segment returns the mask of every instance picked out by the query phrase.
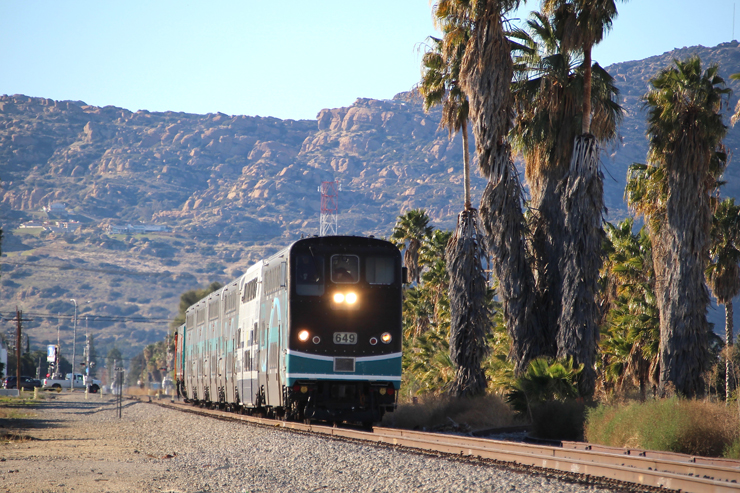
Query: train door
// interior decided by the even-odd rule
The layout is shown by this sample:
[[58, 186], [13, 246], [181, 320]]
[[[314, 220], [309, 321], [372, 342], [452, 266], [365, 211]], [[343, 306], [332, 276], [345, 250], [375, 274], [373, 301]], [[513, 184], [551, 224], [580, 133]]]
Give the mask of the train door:
[[[227, 395], [228, 383], [227, 378], [228, 374], [226, 362], [227, 358], [228, 341], [230, 340], [230, 317], [225, 316], [222, 320], [217, 349], [218, 353], [217, 382], [219, 393], [219, 400], [222, 402], [229, 402]], [[226, 291], [223, 296], [223, 302], [226, 302], [227, 296]]]
[[265, 311], [263, 306], [260, 315], [258, 340], [256, 350], [257, 351], [256, 358], [258, 362], [257, 373], [257, 388], [255, 393], [259, 396], [257, 400], [259, 405], [263, 406], [267, 403], [263, 400], [266, 398], [268, 386], [267, 375], [267, 366], [268, 362], [267, 353], [267, 322], [265, 319]]
[[233, 312], [230, 321], [230, 328], [227, 341], [226, 342], [225, 373], [226, 397], [228, 403], [236, 403], [236, 389], [235, 385], [236, 381], [234, 356], [235, 352], [236, 332], [236, 314]]
[[195, 309], [195, 324], [194, 337], [192, 341], [193, 356], [192, 363], [192, 371], [193, 381], [191, 385], [193, 392], [194, 400], [204, 400], [205, 390], [205, 385], [203, 379], [203, 373], [204, 343], [206, 324], [205, 302], [201, 302]]
[[284, 325], [283, 314], [283, 309], [285, 305], [286, 263], [281, 262], [272, 269], [274, 294], [269, 311], [267, 334], [267, 375], [266, 382], [267, 404], [273, 407], [282, 406], [282, 383], [280, 377], [280, 373], [282, 350], [282, 334]]
[[236, 367], [240, 368], [238, 388], [240, 401], [247, 407], [252, 407], [256, 404], [257, 381], [257, 362], [254, 358], [257, 353], [258, 334], [256, 328], [259, 321], [259, 309], [261, 301], [257, 294], [260, 280], [259, 273], [262, 267], [260, 263], [247, 270], [244, 278], [246, 282], [241, 287], [241, 302], [238, 319], [238, 340], [236, 354]]
[[259, 387], [258, 376], [258, 337], [259, 317], [256, 311], [251, 319], [248, 331], [246, 351], [244, 351], [245, 357], [245, 363], [247, 366], [248, 377], [245, 381], [245, 396], [248, 396], [250, 405], [255, 405], [257, 391]]
[[281, 405], [282, 389], [279, 377], [280, 356], [282, 323], [282, 318], [280, 297], [276, 296], [273, 301], [272, 307], [270, 311], [268, 334], [268, 355], [267, 386], [266, 388], [268, 396], [267, 398], [268, 404], [275, 407]]

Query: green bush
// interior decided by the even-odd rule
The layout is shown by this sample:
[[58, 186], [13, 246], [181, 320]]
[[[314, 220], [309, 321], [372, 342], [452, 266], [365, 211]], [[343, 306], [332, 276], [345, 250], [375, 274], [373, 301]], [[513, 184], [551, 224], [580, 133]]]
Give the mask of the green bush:
[[740, 438], [736, 438], [730, 445], [725, 448], [723, 455], [724, 457], [732, 459], [740, 459]]
[[540, 438], [567, 440], [581, 440], [583, 436], [583, 428], [586, 405], [579, 397], [577, 382], [584, 365], [574, 366], [572, 359], [554, 360], [547, 358], [538, 358], [531, 361], [525, 373], [517, 378], [510, 386], [505, 399], [517, 413], [518, 417], [532, 422], [532, 434]]
[[558, 400], [576, 399], [579, 395], [577, 388], [577, 379], [583, 368], [583, 364], [574, 368], [572, 359], [557, 361], [542, 357], [532, 360], [529, 364], [525, 373], [519, 377], [510, 386], [505, 399], [520, 416], [534, 419], [533, 409], [538, 406], [547, 402]]
[[740, 451], [740, 430], [736, 408], [702, 401], [673, 398], [660, 400], [611, 405], [601, 405], [587, 412], [585, 428], [585, 439], [589, 442], [612, 446], [668, 451], [695, 455], [717, 457]]

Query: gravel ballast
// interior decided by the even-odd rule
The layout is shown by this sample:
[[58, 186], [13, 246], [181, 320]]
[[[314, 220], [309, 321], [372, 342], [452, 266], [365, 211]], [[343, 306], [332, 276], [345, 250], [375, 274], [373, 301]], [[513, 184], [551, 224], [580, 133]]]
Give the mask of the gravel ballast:
[[92, 395], [86, 401], [82, 393], [52, 395], [26, 411], [32, 415], [21, 419], [1, 420], [3, 434], [20, 438], [4, 439], [0, 448], [0, 492], [222, 492], [226, 493], [320, 491], [352, 492], [363, 491], [414, 492], [471, 491], [514, 491], [541, 492], [611, 491], [546, 475], [531, 475], [492, 465], [343, 440], [291, 432], [270, 427], [224, 421], [163, 408], [152, 404], [124, 400], [122, 418], [118, 418], [113, 397]]

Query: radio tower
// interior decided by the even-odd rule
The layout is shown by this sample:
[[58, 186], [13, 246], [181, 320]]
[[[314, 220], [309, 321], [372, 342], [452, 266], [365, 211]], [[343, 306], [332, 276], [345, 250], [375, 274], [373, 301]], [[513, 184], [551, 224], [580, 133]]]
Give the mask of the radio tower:
[[330, 182], [322, 182], [319, 190], [321, 194], [321, 204], [320, 227], [319, 235], [324, 236], [337, 235], [338, 198], [338, 193], [341, 189], [337, 180]]

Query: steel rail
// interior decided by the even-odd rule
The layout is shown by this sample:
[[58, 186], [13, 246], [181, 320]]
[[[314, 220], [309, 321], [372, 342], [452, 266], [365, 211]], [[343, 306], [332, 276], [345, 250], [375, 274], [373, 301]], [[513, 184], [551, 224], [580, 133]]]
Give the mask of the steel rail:
[[[695, 456], [673, 453], [666, 453], [647, 451], [646, 455], [628, 453], [632, 450], [581, 443], [581, 448], [576, 448], [576, 442], [566, 442], [563, 447], [547, 446], [471, 437], [459, 436], [459, 443], [467, 446], [511, 452], [523, 452], [546, 456], [550, 455], [556, 459], [568, 459], [603, 463], [648, 470], [695, 476], [722, 481], [740, 483], [740, 461], [722, 460], [720, 464], [705, 463]], [[449, 441], [449, 437], [455, 435], [439, 434], [389, 428], [374, 428], [374, 432], [390, 436], [413, 437], [426, 437], [430, 440]], [[711, 461], [711, 458], [703, 458]]]
[[563, 448], [597, 451], [609, 453], [629, 455], [653, 458], [673, 460], [683, 462], [690, 462], [700, 464], [731, 467], [740, 469], [740, 460], [732, 459], [699, 456], [670, 452], [631, 448], [622, 448], [582, 442], [562, 441], [561, 443]]
[[[275, 427], [371, 442], [378, 444], [401, 446], [431, 452], [444, 453], [457, 456], [486, 459], [570, 473], [587, 475], [646, 486], [700, 493], [736, 493], [740, 491], [740, 462], [720, 459], [721, 464], [704, 463], [697, 457], [679, 454], [654, 452], [648, 456], [627, 454], [624, 449], [596, 446], [574, 442], [565, 442], [564, 447], [547, 446], [472, 437], [379, 427], [374, 427], [372, 432], [353, 429], [285, 421], [242, 415], [223, 411], [202, 409], [190, 405], [154, 400], [158, 405], [196, 414]], [[709, 463], [714, 459], [705, 458]]]

